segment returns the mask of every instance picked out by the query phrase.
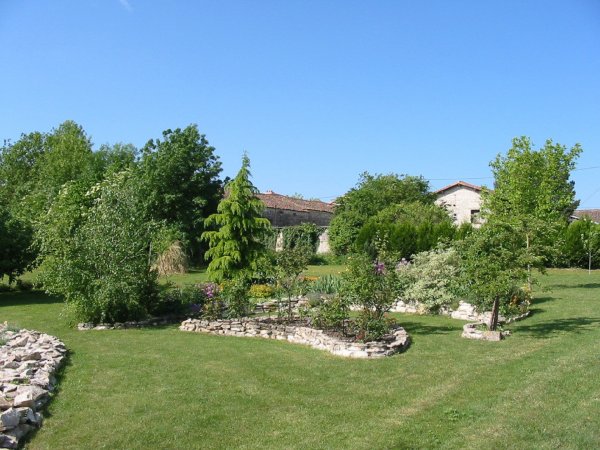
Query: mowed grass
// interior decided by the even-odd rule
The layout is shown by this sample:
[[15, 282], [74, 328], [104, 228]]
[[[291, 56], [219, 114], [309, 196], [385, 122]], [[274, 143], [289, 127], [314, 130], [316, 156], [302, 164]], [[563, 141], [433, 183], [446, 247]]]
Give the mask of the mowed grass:
[[381, 360], [351, 360], [286, 342], [185, 333], [171, 327], [157, 329], [77, 332], [60, 319], [61, 302], [40, 293], [0, 293], [0, 320], [51, 333], [63, 339], [72, 352], [60, 379], [60, 390], [49, 406], [48, 419], [26, 447], [34, 449], [128, 448], [335, 448], [358, 449], [399, 448], [439, 448], [592, 449], [600, 446], [600, 273], [560, 270], [542, 278], [542, 287], [552, 289], [538, 293], [532, 318], [509, 326], [514, 335], [497, 344], [460, 339], [462, 322], [440, 317], [397, 315], [414, 340], [406, 353]]
[[[194, 268], [185, 274], [175, 274], [161, 277], [160, 280], [163, 284], [169, 282], [177, 286], [181, 286], [207, 282], [208, 280], [208, 276], [205, 268]], [[342, 265], [311, 265], [302, 273], [306, 276], [315, 277], [320, 277], [326, 275], [340, 275], [346, 267]]]

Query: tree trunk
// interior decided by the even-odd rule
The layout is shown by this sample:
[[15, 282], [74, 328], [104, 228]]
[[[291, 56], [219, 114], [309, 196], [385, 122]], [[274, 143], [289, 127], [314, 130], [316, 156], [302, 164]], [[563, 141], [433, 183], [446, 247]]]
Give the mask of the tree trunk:
[[496, 296], [494, 300], [490, 322], [490, 324], [489, 328], [491, 331], [495, 331], [497, 327], [498, 323], [499, 309], [499, 297]]
[[[532, 287], [531, 268], [531, 264], [527, 263], [527, 279], [528, 289], [531, 294], [532, 291]], [[529, 235], [528, 233], [526, 236], [526, 242], [527, 256], [529, 257], [530, 242]]]
[[591, 274], [592, 258], [592, 254], [591, 249], [588, 254], [588, 274]]

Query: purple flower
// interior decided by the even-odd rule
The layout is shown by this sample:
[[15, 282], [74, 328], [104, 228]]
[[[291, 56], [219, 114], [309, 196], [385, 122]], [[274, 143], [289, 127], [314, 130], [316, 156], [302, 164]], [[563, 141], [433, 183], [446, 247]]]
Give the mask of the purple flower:
[[210, 299], [214, 298], [217, 294], [218, 290], [218, 286], [216, 284], [212, 283], [207, 283], [204, 287], [203, 289], [205, 294], [208, 299]]
[[384, 263], [379, 261], [375, 261], [374, 266], [375, 272], [377, 275], [381, 275], [385, 274], [386, 269]]

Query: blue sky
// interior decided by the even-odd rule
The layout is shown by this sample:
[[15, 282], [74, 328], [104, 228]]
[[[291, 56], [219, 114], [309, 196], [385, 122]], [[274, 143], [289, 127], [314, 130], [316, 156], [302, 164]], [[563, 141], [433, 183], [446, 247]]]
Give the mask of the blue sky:
[[0, 139], [17, 139], [22, 132], [49, 131], [68, 118], [81, 124], [96, 144], [130, 142], [141, 148], [148, 139], [160, 137], [162, 130], [197, 123], [223, 162], [224, 176], [237, 173], [244, 150], [250, 155], [255, 184], [259, 189], [331, 200], [355, 185], [361, 172], [424, 175], [435, 189], [459, 179], [491, 186], [489, 161], [509, 148], [513, 136], [528, 135], [539, 147], [548, 137], [569, 147], [579, 141], [585, 150], [573, 175], [582, 207], [600, 208], [600, 0], [533, 1], [379, 1], [287, 0], [270, 1], [38, 0], [0, 0]]

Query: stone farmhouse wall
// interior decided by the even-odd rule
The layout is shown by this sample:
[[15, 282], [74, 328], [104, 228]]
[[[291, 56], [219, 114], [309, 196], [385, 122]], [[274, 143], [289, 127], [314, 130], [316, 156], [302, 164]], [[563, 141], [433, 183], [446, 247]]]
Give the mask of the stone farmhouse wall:
[[263, 216], [270, 221], [273, 227], [284, 227], [300, 225], [302, 223], [313, 223], [318, 226], [329, 226], [332, 217], [332, 213], [321, 211], [310, 210], [306, 211], [297, 211], [285, 209], [272, 208], [266, 207]]
[[479, 214], [481, 209], [481, 187], [462, 182], [459, 182], [441, 189], [436, 192], [437, 196], [436, 204], [445, 207], [451, 215], [455, 224], [459, 225], [466, 222], [471, 223], [476, 227], [480, 226]]

